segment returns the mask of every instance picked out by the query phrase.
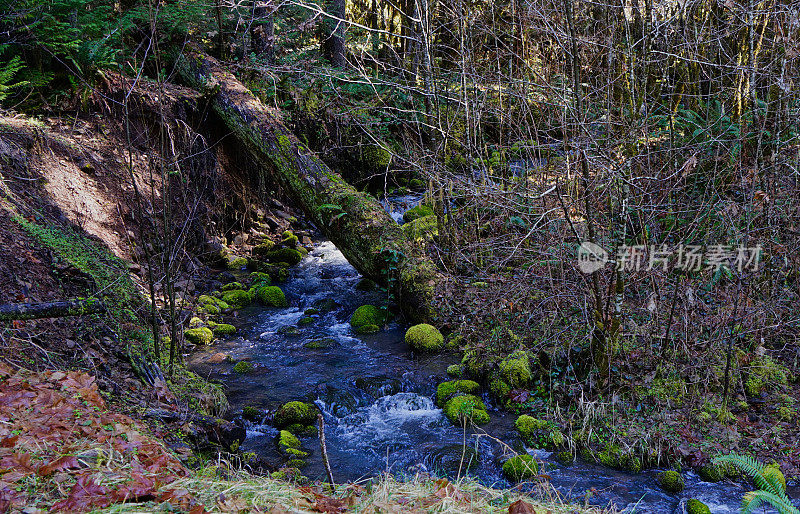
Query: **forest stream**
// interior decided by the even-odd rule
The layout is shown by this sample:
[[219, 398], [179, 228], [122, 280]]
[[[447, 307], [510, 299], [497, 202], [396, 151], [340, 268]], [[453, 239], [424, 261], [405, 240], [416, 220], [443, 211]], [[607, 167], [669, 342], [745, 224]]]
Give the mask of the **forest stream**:
[[[240, 336], [193, 355], [191, 365], [198, 373], [225, 384], [233, 410], [252, 405], [262, 409], [297, 399], [312, 401], [324, 412], [329, 459], [337, 481], [363, 479], [388, 471], [399, 475], [425, 472], [454, 478], [467, 471], [486, 484], [507, 487], [513, 485], [504, 480], [498, 464], [508, 450], [525, 451], [514, 429], [515, 415], [491, 408], [489, 396], [483, 398], [490, 407], [491, 422], [479, 429], [465, 431], [450, 424], [433, 400], [437, 383], [448, 379], [444, 369], [458, 357], [454, 355], [413, 356], [403, 339], [404, 327], [395, 321], [375, 335], [354, 335], [347, 320], [358, 305], [385, 303], [385, 293], [356, 288], [362, 278], [330, 241], [317, 240], [311, 253], [294, 269], [284, 288], [290, 306], [282, 309], [249, 308], [240, 312]], [[693, 472], [685, 473], [686, 489], [679, 495], [668, 495], [657, 486], [655, 470], [632, 474], [580, 461], [566, 466], [557, 462], [549, 452], [528, 449], [546, 464], [544, 472], [553, 486], [566, 497], [586, 500], [595, 505], [613, 504], [629, 512], [682, 512], [682, 499], [699, 498], [715, 512], [737, 512], [745, 489], [744, 484], [704, 482]], [[268, 424], [250, 423], [242, 450], [255, 452], [271, 462], [280, 459], [275, 441], [278, 430]], [[311, 478], [325, 478], [317, 437], [301, 438], [304, 450], [312, 452], [303, 473]], [[207, 364], [208, 357], [217, 352], [225, 352], [235, 360], [250, 359], [256, 369], [250, 374], [234, 374], [231, 364]], [[395, 219], [401, 221], [403, 209], [414, 206], [419, 196], [394, 198], [384, 204]], [[297, 326], [306, 309], [323, 307], [311, 324]]]

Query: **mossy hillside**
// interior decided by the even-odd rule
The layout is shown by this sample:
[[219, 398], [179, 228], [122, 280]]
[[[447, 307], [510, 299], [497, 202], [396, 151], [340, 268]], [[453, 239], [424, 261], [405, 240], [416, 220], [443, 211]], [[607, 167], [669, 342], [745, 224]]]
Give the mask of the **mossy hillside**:
[[375, 332], [375, 327], [379, 328], [386, 323], [387, 314], [384, 310], [372, 305], [364, 305], [357, 308], [351, 317], [350, 324], [354, 332], [359, 333], [370, 333]]
[[444, 345], [444, 338], [437, 328], [429, 324], [419, 324], [411, 327], [406, 331], [405, 338], [405, 342], [410, 346], [412, 350], [419, 352], [435, 352], [441, 350]]
[[484, 424], [489, 422], [490, 418], [485, 406], [481, 399], [473, 395], [464, 395], [453, 397], [444, 404], [443, 410], [446, 416], [453, 424], [460, 425], [465, 422], [471, 422], [478, 425]]
[[502, 472], [507, 479], [513, 482], [518, 482], [536, 477], [538, 474], [538, 465], [534, 458], [530, 455], [525, 454], [512, 457], [503, 463]]
[[441, 383], [437, 386], [436, 401], [437, 405], [441, 407], [452, 397], [458, 394], [477, 394], [481, 388], [479, 383], [469, 380], [456, 380]]

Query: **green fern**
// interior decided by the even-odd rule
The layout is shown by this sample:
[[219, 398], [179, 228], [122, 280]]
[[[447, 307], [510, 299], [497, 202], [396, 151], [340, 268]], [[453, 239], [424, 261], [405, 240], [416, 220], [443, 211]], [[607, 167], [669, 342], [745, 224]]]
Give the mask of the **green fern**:
[[742, 513], [748, 514], [753, 512], [764, 504], [768, 504], [777, 509], [780, 514], [800, 514], [800, 510], [792, 504], [787, 495], [779, 473], [769, 472], [769, 468], [760, 463], [751, 456], [732, 453], [728, 455], [717, 457], [713, 463], [717, 465], [732, 465], [751, 477], [758, 490], [748, 492], [744, 496], [742, 502]]

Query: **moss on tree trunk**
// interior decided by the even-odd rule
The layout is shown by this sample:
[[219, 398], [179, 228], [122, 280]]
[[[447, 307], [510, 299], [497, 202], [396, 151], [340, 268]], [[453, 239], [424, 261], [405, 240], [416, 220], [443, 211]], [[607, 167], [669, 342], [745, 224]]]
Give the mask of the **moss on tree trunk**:
[[429, 320], [435, 317], [432, 302], [434, 289], [439, 275], [433, 263], [407, 239], [400, 228], [371, 195], [357, 190], [345, 181], [297, 139], [281, 121], [278, 113], [264, 105], [239, 81], [213, 58], [196, 49], [190, 49], [179, 57], [177, 69], [184, 80], [207, 95], [213, 109], [266, 173], [286, 190], [296, 204], [306, 212], [318, 227], [342, 252], [351, 264], [362, 274], [382, 283], [387, 283], [387, 272], [397, 279], [392, 281], [403, 311], [414, 320]]

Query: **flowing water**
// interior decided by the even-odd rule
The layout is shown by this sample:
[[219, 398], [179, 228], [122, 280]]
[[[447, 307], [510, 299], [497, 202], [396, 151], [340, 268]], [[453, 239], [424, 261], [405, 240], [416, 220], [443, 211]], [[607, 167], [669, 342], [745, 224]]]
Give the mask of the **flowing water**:
[[[233, 410], [252, 405], [262, 410], [276, 408], [284, 402], [299, 399], [315, 402], [325, 415], [327, 446], [336, 481], [353, 480], [389, 471], [402, 476], [422, 472], [452, 477], [468, 472], [488, 485], [511, 486], [502, 477], [499, 466], [510, 447], [525, 452], [514, 431], [514, 415], [495, 410], [487, 400], [492, 421], [476, 432], [451, 425], [433, 402], [436, 384], [447, 379], [446, 366], [458, 362], [458, 355], [414, 356], [403, 341], [404, 327], [396, 323], [375, 335], [355, 335], [349, 330], [349, 317], [359, 305], [385, 303], [384, 292], [359, 290], [356, 286], [362, 278], [331, 242], [321, 240], [298, 266], [293, 268], [291, 278], [283, 285], [290, 307], [281, 309], [253, 307], [238, 312], [239, 335], [192, 356], [192, 368], [200, 374], [225, 383]], [[686, 488], [679, 496], [663, 493], [656, 484], [656, 471], [630, 474], [579, 461], [569, 466], [559, 464], [546, 452], [535, 453], [544, 462], [552, 485], [566, 496], [582, 500], [592, 488], [590, 503], [601, 505], [615, 504], [619, 508], [639, 512], [680, 512], [682, 499], [697, 497], [709, 505], [712, 512], [737, 512], [745, 489], [741, 484], [706, 484], [692, 473], [685, 474]], [[275, 443], [277, 430], [267, 424], [250, 424], [242, 449], [255, 452], [276, 466], [282, 462]], [[312, 452], [302, 473], [312, 478], [324, 478], [317, 437], [301, 438], [304, 450]], [[241, 375], [233, 372], [231, 363], [207, 364], [208, 356], [216, 352], [226, 352], [236, 361], [247, 358], [256, 366], [253, 372]], [[297, 326], [306, 309], [323, 303], [334, 308], [315, 317], [313, 323]], [[416, 195], [395, 200], [395, 219], [420, 199]], [[305, 347], [311, 341], [317, 341], [322, 348]]]

